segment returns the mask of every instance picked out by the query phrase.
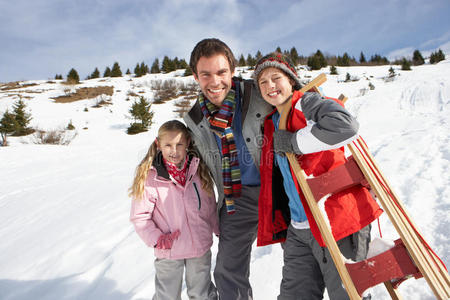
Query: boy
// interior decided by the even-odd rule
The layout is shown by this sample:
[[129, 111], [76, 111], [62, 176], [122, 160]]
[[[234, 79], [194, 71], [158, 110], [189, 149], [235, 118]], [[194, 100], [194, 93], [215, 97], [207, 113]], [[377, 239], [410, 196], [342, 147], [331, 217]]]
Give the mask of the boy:
[[[258, 247], [283, 241], [284, 257], [283, 276], [278, 299], [322, 299], [325, 286], [331, 299], [349, 299], [328, 251], [324, 246], [324, 242], [296, 179], [291, 172], [289, 164], [283, 153], [288, 152], [295, 153], [301, 166], [308, 175], [317, 176], [345, 162], [343, 146], [357, 137], [358, 123], [338, 100], [322, 98], [318, 93], [303, 93], [299, 91], [301, 85], [294, 66], [287, 57], [280, 53], [272, 53], [260, 59], [256, 65], [253, 77], [265, 101], [274, 106], [279, 106], [292, 97], [292, 107], [286, 123], [287, 130], [278, 130], [280, 115], [276, 108], [266, 118], [264, 125], [264, 144], [262, 149], [260, 170], [261, 176], [261, 187], [259, 208]], [[370, 240], [370, 223], [383, 212], [371, 197], [368, 190], [361, 186], [347, 189], [329, 197], [324, 204], [333, 234], [343, 255], [354, 260], [364, 259], [367, 253], [367, 246]]]

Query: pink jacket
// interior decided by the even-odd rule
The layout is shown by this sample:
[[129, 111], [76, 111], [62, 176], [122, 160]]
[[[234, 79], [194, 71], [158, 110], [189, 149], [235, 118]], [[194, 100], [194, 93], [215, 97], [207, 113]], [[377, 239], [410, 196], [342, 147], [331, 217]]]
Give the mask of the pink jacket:
[[196, 174], [199, 162], [199, 158], [193, 157], [188, 167], [186, 183], [184, 187], [170, 178], [168, 173], [163, 164], [160, 152], [155, 159], [146, 179], [143, 200], [132, 200], [130, 219], [134, 226], [137, 233], [147, 246], [154, 248], [161, 234], [180, 230], [181, 234], [174, 242], [171, 249], [164, 250], [155, 248], [155, 254], [156, 258], [177, 259], [182, 259], [202, 256], [213, 244], [212, 233], [219, 234], [218, 221], [215, 197], [207, 194], [201, 187], [200, 177]]

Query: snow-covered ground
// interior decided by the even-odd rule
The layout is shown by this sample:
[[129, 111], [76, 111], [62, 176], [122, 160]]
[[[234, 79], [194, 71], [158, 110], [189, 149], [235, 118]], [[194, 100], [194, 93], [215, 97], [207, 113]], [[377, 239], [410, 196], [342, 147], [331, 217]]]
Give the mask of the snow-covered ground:
[[[146, 152], [160, 124], [178, 116], [173, 111], [175, 100], [163, 104], [153, 105], [154, 123], [148, 132], [132, 136], [125, 134], [131, 120], [127, 117], [132, 101], [126, 101], [128, 92], [132, 91], [152, 99], [151, 80], [173, 77], [176, 73], [135, 78], [96, 79], [82, 82], [81, 86], [114, 85], [112, 105], [94, 109], [95, 99], [59, 104], [49, 98], [65, 94], [67, 86], [42, 80], [34, 81], [37, 85], [21, 89], [23, 98], [32, 116], [31, 126], [49, 130], [66, 127], [70, 120], [76, 128], [76, 136], [69, 146], [39, 145], [30, 143], [30, 138], [9, 138], [10, 146], [0, 148], [0, 300], [51, 299], [151, 299], [154, 289], [153, 250], [148, 248], [140, 241], [128, 219], [130, 203], [127, 193], [136, 166]], [[347, 108], [358, 117], [361, 127], [360, 132], [392, 185], [425, 238], [448, 267], [450, 260], [449, 230], [450, 221], [450, 59], [437, 64], [414, 67], [412, 71], [401, 71], [396, 67], [397, 76], [394, 81], [384, 82], [390, 66], [338, 68], [340, 76], [329, 75], [322, 88], [326, 95], [336, 97], [342, 93], [349, 97]], [[250, 277], [256, 299], [276, 299], [281, 278], [282, 252], [280, 245], [253, 248]], [[399, 286], [404, 299], [435, 299], [424, 279], [411, 279]], [[0, 93], [0, 110], [1, 114], [18, 99], [18, 89]], [[384, 215], [380, 219], [383, 237], [395, 239], [397, 234]], [[373, 299], [390, 299], [383, 286], [372, 289]], [[347, 83], [343, 82], [347, 72], [361, 80]], [[300, 76], [316, 76], [319, 72], [302, 72]], [[192, 81], [192, 77], [174, 77], [179, 80]], [[376, 223], [371, 235], [379, 236]], [[212, 250], [214, 257], [217, 252], [216, 238]], [[369, 81], [375, 86], [375, 90], [369, 90]], [[249, 77], [249, 71], [242, 76]]]

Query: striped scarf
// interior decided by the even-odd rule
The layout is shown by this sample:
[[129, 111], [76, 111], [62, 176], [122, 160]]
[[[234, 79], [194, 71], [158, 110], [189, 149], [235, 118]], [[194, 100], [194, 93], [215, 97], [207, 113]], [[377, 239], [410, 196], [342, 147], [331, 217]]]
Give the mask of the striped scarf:
[[221, 139], [222, 149], [222, 170], [226, 208], [228, 214], [232, 214], [235, 212], [234, 199], [240, 197], [241, 191], [241, 177], [236, 146], [231, 126], [236, 102], [236, 94], [232, 88], [219, 108], [212, 103], [201, 94], [200, 95], [198, 100], [203, 114], [210, 124], [210, 127], [215, 134]]

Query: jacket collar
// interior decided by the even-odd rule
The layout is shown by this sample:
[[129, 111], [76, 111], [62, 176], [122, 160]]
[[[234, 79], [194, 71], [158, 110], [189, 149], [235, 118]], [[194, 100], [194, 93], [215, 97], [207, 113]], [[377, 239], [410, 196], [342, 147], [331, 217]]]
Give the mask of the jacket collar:
[[[157, 174], [157, 176], [161, 177], [167, 180], [171, 180], [170, 177], [169, 173], [164, 164], [162, 154], [160, 150], [157, 154], [153, 161], [152, 165], [155, 169]], [[188, 161], [187, 168], [189, 171], [190, 167], [190, 166], [193, 156], [189, 154], [188, 157]]]

